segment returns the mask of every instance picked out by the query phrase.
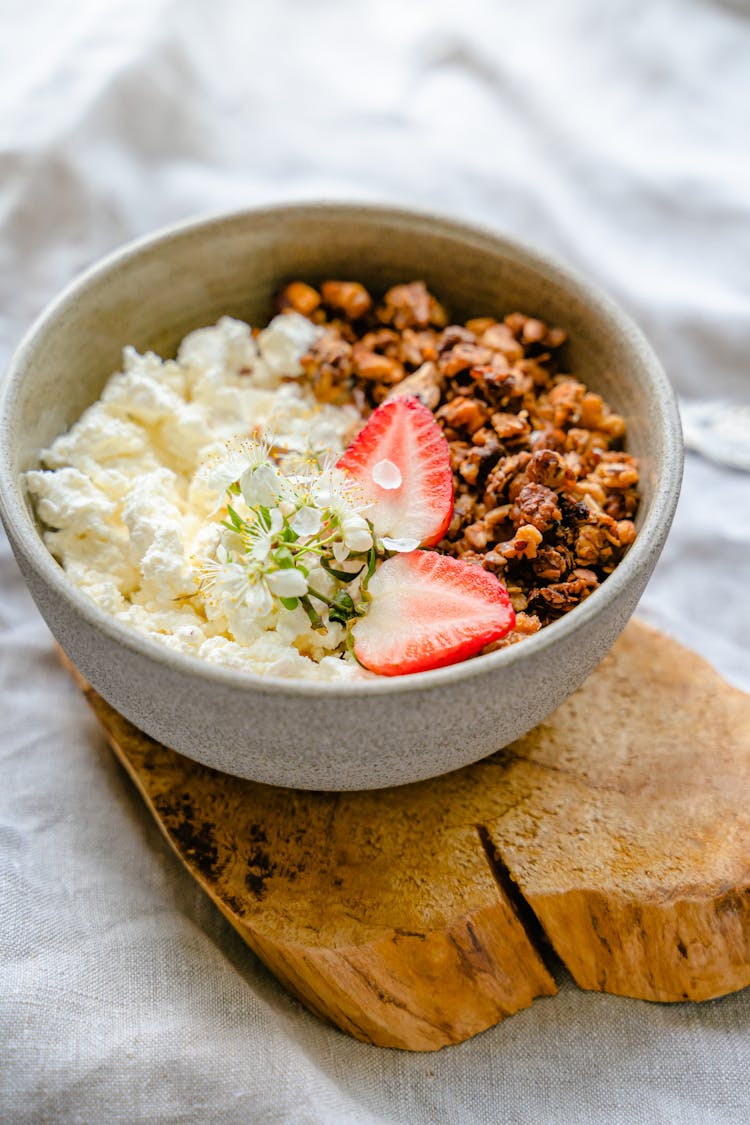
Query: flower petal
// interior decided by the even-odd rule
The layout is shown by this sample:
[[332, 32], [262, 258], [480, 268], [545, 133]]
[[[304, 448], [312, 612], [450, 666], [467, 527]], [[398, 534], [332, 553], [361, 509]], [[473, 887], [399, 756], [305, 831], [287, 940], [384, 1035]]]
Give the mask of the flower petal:
[[421, 542], [415, 538], [396, 538], [383, 536], [381, 540], [383, 547], [389, 551], [401, 553], [408, 553], [417, 549]]
[[344, 542], [336, 540], [332, 545], [332, 552], [335, 560], [340, 564], [344, 562], [349, 557], [349, 548]]
[[345, 518], [341, 524], [342, 535], [344, 542], [349, 549], [356, 552], [369, 550], [373, 544], [372, 535], [367, 521], [359, 515], [352, 515]]
[[319, 534], [322, 524], [322, 514], [318, 509], [308, 506], [304, 506], [298, 511], [290, 521], [290, 526], [297, 535], [303, 538]]
[[404, 481], [400, 470], [395, 463], [387, 459], [382, 459], [373, 466], [371, 476], [375, 484], [386, 490], [394, 490], [400, 487]]
[[268, 615], [273, 607], [273, 601], [271, 595], [264, 582], [258, 581], [248, 587], [244, 599], [244, 603], [258, 618], [262, 618]]
[[253, 508], [259, 505], [271, 507], [275, 505], [283, 490], [283, 484], [277, 471], [270, 465], [266, 463], [246, 470], [240, 478], [239, 482], [242, 495], [249, 507]]
[[307, 593], [308, 589], [307, 579], [302, 572], [294, 568], [278, 570], [268, 575], [266, 580], [269, 588], [273, 594], [279, 597], [293, 597], [302, 596]]

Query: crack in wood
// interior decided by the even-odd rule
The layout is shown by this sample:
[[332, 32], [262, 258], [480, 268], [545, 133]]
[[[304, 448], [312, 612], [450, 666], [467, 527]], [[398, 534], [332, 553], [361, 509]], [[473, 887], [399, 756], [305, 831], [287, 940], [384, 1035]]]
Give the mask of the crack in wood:
[[545, 967], [553, 977], [562, 965], [540, 920], [518, 886], [494, 841], [487, 826], [478, 823], [475, 827], [491, 873], [503, 897], [508, 903], [523, 929], [530, 943], [542, 961]]

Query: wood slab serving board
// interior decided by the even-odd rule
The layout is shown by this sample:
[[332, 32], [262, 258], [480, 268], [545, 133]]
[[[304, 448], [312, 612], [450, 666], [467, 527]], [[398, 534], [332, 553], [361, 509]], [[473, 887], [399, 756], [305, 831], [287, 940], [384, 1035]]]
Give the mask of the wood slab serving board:
[[179, 858], [258, 956], [309, 1009], [364, 1042], [412, 1050], [434, 1050], [466, 1039], [556, 990], [548, 966], [551, 947], [581, 987], [655, 1001], [706, 1000], [750, 985], [750, 697], [730, 687], [699, 657], [636, 621], [582, 688], [531, 734], [480, 763], [442, 778], [392, 790], [335, 794], [278, 789], [226, 776], [182, 757], [140, 733], [77, 677], [112, 746]]

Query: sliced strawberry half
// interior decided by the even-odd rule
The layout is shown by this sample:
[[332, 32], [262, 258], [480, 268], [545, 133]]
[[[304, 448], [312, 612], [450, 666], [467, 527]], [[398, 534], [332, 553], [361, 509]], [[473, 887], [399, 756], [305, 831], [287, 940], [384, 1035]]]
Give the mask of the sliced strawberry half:
[[448, 444], [432, 413], [417, 398], [401, 398], [381, 405], [372, 414], [363, 429], [338, 461], [338, 467], [356, 477], [373, 508], [366, 514], [373, 523], [377, 535], [399, 540], [411, 540], [414, 545], [432, 546], [439, 542], [447, 530], [453, 511], [453, 481]]
[[370, 602], [366, 616], [358, 620], [352, 630], [355, 656], [364, 667], [381, 675], [392, 676], [432, 669], [458, 662], [475, 655], [486, 645], [505, 636], [515, 625], [515, 615], [506, 589], [499, 580], [479, 566], [433, 552], [416, 551], [392, 557], [381, 564], [369, 583]]

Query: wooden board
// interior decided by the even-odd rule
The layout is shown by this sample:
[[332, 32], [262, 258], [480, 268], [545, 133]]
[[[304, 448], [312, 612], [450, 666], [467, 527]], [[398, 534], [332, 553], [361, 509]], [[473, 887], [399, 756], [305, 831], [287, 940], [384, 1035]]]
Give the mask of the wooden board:
[[641, 623], [633, 622], [587, 684], [532, 733], [489, 759], [445, 777], [392, 790], [336, 794], [283, 790], [232, 778], [192, 762], [145, 737], [78, 679], [110, 742], [182, 862], [270, 970], [312, 1011], [365, 1042], [414, 1050], [431, 1050], [464, 1040], [556, 990], [548, 968], [548, 940], [580, 986], [654, 1001], [704, 1000], [750, 985], [750, 697], [728, 686], [703, 660]]

